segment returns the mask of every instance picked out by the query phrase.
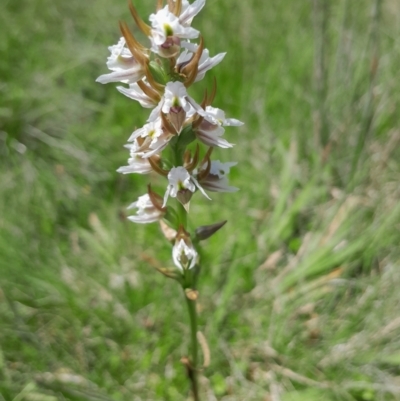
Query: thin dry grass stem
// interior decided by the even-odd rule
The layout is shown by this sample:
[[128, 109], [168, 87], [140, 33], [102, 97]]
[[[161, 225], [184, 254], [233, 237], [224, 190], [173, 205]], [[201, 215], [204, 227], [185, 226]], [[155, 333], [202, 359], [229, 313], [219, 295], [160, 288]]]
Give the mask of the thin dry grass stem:
[[281, 249], [278, 250], [270, 254], [266, 260], [258, 267], [258, 270], [262, 271], [263, 270], [275, 270], [276, 267], [279, 262], [282, 258], [285, 252]]
[[272, 379], [270, 379], [274, 381], [270, 384], [270, 400], [273, 401], [281, 401], [281, 399], [280, 395], [283, 391], [282, 390], [282, 386], [278, 384], [275, 380]]
[[317, 388], [321, 388], [324, 389], [329, 388], [332, 386], [327, 382], [319, 382], [302, 375], [290, 369], [274, 364], [269, 364], [270, 368], [277, 373], [282, 375], [298, 383], [309, 386]]
[[197, 339], [199, 343], [202, 350], [203, 356], [203, 366], [204, 368], [209, 366], [210, 364], [211, 359], [211, 355], [209, 347], [206, 339], [204, 335], [201, 331], [198, 331], [197, 334]]
[[318, 290], [321, 292], [321, 296], [327, 293], [332, 291], [332, 289], [329, 285], [340, 277], [345, 269], [345, 267], [339, 267], [324, 276], [315, 279], [301, 286], [299, 286], [287, 294], [286, 295], [285, 299], [289, 301], [292, 300], [298, 300], [302, 296], [306, 296], [308, 297]]
[[142, 260], [147, 263], [153, 267], [157, 269], [161, 269], [165, 267], [156, 259], [150, 255], [144, 252], [142, 252], [139, 256], [141, 260]]
[[332, 239], [339, 229], [347, 219], [349, 215], [356, 206], [360, 205], [361, 201], [359, 197], [353, 196], [348, 196], [343, 202], [336, 213], [319, 243], [321, 246], [326, 244]]
[[381, 329], [375, 334], [371, 337], [371, 340], [375, 341], [379, 341], [385, 338], [386, 337], [391, 336], [394, 331], [399, 329], [400, 327], [400, 317], [397, 317], [390, 322]]

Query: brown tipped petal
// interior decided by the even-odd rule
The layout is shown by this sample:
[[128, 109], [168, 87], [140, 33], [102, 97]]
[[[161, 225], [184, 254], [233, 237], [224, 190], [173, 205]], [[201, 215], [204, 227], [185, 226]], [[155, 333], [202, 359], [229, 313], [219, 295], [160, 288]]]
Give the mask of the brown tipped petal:
[[179, 17], [181, 13], [182, 7], [182, 0], [167, 0], [168, 6], [168, 10], [177, 17]]
[[193, 122], [192, 127], [195, 130], [199, 127], [204, 118], [205, 117], [203, 117], [199, 115], [198, 114], [198, 118]]
[[173, 14], [177, 17], [179, 17], [181, 13], [182, 7], [182, 0], [176, 0], [175, 2], [175, 6], [173, 12]]
[[156, 11], [159, 11], [163, 6], [163, 0], [157, 0]]
[[197, 75], [198, 69], [198, 64], [202, 54], [204, 47], [204, 42], [202, 37], [200, 37], [200, 42], [197, 50], [194, 54], [192, 58], [186, 66], [182, 69], [182, 73], [186, 75], [187, 79], [185, 81], [185, 86], [187, 87], [191, 85], [194, 81]]
[[217, 84], [216, 79], [214, 76], [213, 84], [213, 88], [209, 98], [208, 101], [207, 105], [211, 105], [214, 100], [216, 94], [217, 88]]
[[183, 122], [184, 124], [186, 117], [186, 113], [183, 109], [179, 110], [181, 111], [175, 112], [170, 111], [169, 115], [168, 115], [170, 122], [178, 134], [179, 133], [182, 131]]
[[[203, 117], [196, 113], [195, 118], [194, 116], [193, 124], [192, 126], [195, 131], [200, 125], [203, 120]], [[201, 107], [204, 111], [205, 110], [207, 105], [208, 105], [208, 99], [207, 101], [208, 95], [207, 91], [206, 89], [201, 103]], [[197, 115], [197, 119], [196, 117]]]
[[200, 167], [206, 163], [206, 162], [210, 162], [210, 157], [213, 150], [213, 147], [209, 147], [209, 148], [200, 164]]
[[163, 200], [160, 195], [152, 191], [151, 186], [149, 183], [148, 188], [148, 194], [151, 202], [156, 209], [162, 212], [164, 212], [166, 211], [166, 207], [162, 207]]
[[201, 104], [201, 106], [204, 110], [209, 103], [208, 102], [208, 92], [206, 88], [205, 91]]
[[199, 144], [196, 144], [196, 150], [193, 158], [192, 165], [193, 163], [193, 167], [194, 169], [197, 165], [199, 160], [200, 147]]
[[151, 36], [151, 27], [144, 22], [140, 17], [135, 8], [131, 2], [129, 2], [129, 8], [132, 15], [137, 25], [142, 32], [147, 36]]
[[210, 147], [200, 164], [200, 167], [207, 163], [207, 165], [205, 169], [200, 171], [197, 178], [198, 178], [199, 181], [201, 181], [206, 178], [209, 174], [211, 169], [211, 163], [210, 156], [212, 152], [213, 148], [211, 147]]
[[187, 171], [192, 172], [197, 165], [199, 160], [199, 154], [200, 148], [198, 143], [196, 146], [196, 149], [192, 160], [191, 163], [187, 164], [187, 166], [185, 167]]
[[174, 7], [175, 7], [174, 5], [174, 1], [172, 0], [167, 0], [168, 7], [168, 11], [172, 13], [173, 13]]
[[174, 128], [167, 118], [166, 114], [161, 112], [160, 115], [161, 115], [162, 127], [166, 132], [172, 135], [176, 135], [176, 132]]
[[177, 273], [176, 270], [177, 269], [164, 268], [156, 267], [157, 272], [158, 271], [167, 277], [170, 278], [180, 281], [178, 280], [181, 278], [181, 274]]
[[125, 22], [120, 22], [119, 27], [120, 25], [120, 30], [126, 41], [127, 46], [136, 60], [143, 66], [148, 63], [148, 57], [146, 53], [147, 49], [144, 47], [136, 40]]
[[211, 169], [211, 162], [209, 158], [206, 162], [207, 164], [207, 165], [205, 169], [200, 171], [197, 177], [198, 181], [200, 182], [205, 179], [206, 179], [209, 174], [209, 173]]
[[158, 103], [159, 102], [161, 98], [158, 92], [157, 92], [153, 89], [147, 85], [141, 80], [142, 81], [138, 81], [137, 83], [140, 88], [145, 94], [146, 95], [156, 103]]
[[186, 169], [188, 168], [185, 166], [188, 166], [190, 162], [191, 154], [190, 150], [187, 149], [184, 154], [183, 158], [184, 162], [185, 163], [183, 164]]
[[169, 171], [163, 170], [151, 157], [148, 159], [150, 164], [154, 171], [163, 176], [168, 176]]

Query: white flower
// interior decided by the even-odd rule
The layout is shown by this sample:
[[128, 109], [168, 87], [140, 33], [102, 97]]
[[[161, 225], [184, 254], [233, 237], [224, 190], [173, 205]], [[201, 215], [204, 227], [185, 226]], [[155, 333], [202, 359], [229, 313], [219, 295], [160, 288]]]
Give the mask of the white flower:
[[227, 126], [242, 126], [244, 123], [236, 119], [229, 119], [225, 118], [225, 112], [222, 110], [211, 106], [207, 106], [205, 110], [204, 118], [208, 121], [213, 124]]
[[188, 190], [194, 194], [196, 188], [195, 185], [191, 179], [191, 177], [187, 170], [183, 167], [173, 167], [168, 174], [168, 178], [169, 184], [166, 192], [164, 196], [164, 200], [163, 207], [165, 207], [169, 196], [173, 197], [177, 197], [179, 191], [183, 191]]
[[143, 158], [143, 153], [139, 151], [141, 147], [136, 139], [133, 144], [124, 145], [130, 150], [130, 157], [128, 160], [128, 166], [123, 166], [117, 169], [117, 172], [124, 174], [132, 173], [145, 174], [152, 172], [152, 168], [147, 158]]
[[[232, 162], [222, 163], [218, 160], [216, 161], [211, 161], [211, 166], [209, 174], [205, 177], [203, 177], [199, 180], [203, 188], [214, 192], [234, 192], [238, 191], [238, 188], [229, 186], [227, 176], [229, 172], [231, 167], [236, 165], [236, 162]], [[200, 174], [206, 170], [207, 164], [203, 164], [198, 174], [198, 177], [202, 175]]]
[[160, 112], [167, 114], [170, 122], [178, 134], [180, 133], [186, 119], [192, 116], [196, 113], [200, 115], [204, 115], [204, 111], [200, 105], [195, 102], [187, 93], [186, 89], [182, 82], [177, 81], [175, 82], [168, 82], [165, 88], [164, 95], [157, 106], [152, 112], [148, 120], [149, 122], [154, 121], [160, 116]]
[[207, 106], [205, 110], [204, 117], [202, 121], [197, 129], [196, 134], [199, 140], [204, 143], [210, 146], [217, 146], [223, 148], [229, 148], [234, 145], [222, 138], [221, 138], [225, 131], [223, 126], [240, 126], [244, 124], [240, 121], [235, 119], [229, 119], [225, 118], [225, 114], [223, 110], [209, 106]]
[[152, 122], [147, 123], [143, 127], [138, 129], [133, 132], [131, 136], [128, 140], [128, 142], [130, 142], [138, 138], [138, 137], [145, 138], [149, 138], [151, 139], [151, 143], [153, 143], [157, 142], [158, 138], [163, 134], [163, 131], [161, 125], [161, 118], [158, 118], [158, 119]]
[[225, 131], [223, 127], [219, 125], [211, 123], [204, 118], [200, 124], [200, 125], [196, 131], [196, 135], [199, 140], [205, 144], [212, 147], [216, 146], [222, 148], [230, 148], [234, 146], [233, 144], [229, 142], [222, 138], [221, 138]]
[[161, 219], [164, 213], [154, 206], [148, 194], [139, 197], [137, 201], [131, 204], [127, 209], [137, 208], [136, 215], [132, 216], [128, 216], [128, 219], [132, 221], [132, 222], [145, 224], [155, 222]]
[[[149, 18], [152, 27], [150, 41], [151, 39], [152, 45], [151, 50], [156, 53], [162, 56], [164, 55], [161, 48], [165, 44], [168, 48], [172, 45], [179, 45], [180, 39], [193, 39], [199, 37], [199, 31], [189, 26], [182, 25], [178, 17], [177, 17], [168, 10], [168, 5], [155, 14], [151, 14]], [[168, 38], [170, 42], [166, 43]]]
[[144, 150], [143, 156], [144, 158], [148, 158], [156, 154], [158, 154], [166, 147], [173, 136], [174, 135], [168, 134], [162, 134], [162, 135], [156, 138], [156, 140], [152, 140], [151, 138], [147, 138], [144, 143], [146, 147], [148, 144], [148, 148]]
[[136, 82], [144, 77], [144, 70], [131, 53], [125, 46], [125, 40], [122, 36], [117, 45], [110, 46], [109, 49], [111, 53], [107, 60], [107, 67], [114, 72], [102, 75], [95, 80], [99, 82], [103, 84], [113, 82], [133, 83]]
[[196, 187], [209, 199], [210, 199], [203, 189], [199, 184], [195, 178], [191, 176], [185, 168], [180, 166], [172, 168], [168, 174], [168, 178], [169, 184], [166, 192], [164, 196], [163, 208], [166, 204], [169, 196], [173, 197], [177, 197], [181, 193], [187, 193], [189, 190], [192, 194], [196, 191]]
[[238, 164], [236, 163], [238, 162], [230, 162], [222, 163], [218, 160], [211, 162], [211, 167], [209, 175], [210, 174], [216, 176], [220, 179], [224, 177], [230, 172], [230, 168]]
[[138, 101], [141, 105], [142, 107], [147, 108], [153, 108], [158, 104], [154, 102], [154, 100], [147, 96], [138, 85], [137, 83], [129, 84], [129, 88], [118, 86], [117, 89], [119, 92], [132, 99]]
[[[208, 49], [204, 49], [200, 58], [198, 65], [198, 70], [196, 78], [194, 82], [197, 82], [204, 78], [206, 72], [218, 64], [222, 61], [226, 54], [227, 53], [221, 53], [211, 58], [209, 57], [209, 53]], [[177, 60], [177, 65], [188, 63], [191, 59], [198, 48], [198, 45], [193, 43], [187, 42], [182, 42], [181, 45], [184, 49]]]
[[185, 243], [184, 239], [180, 239], [180, 240], [176, 242], [173, 248], [172, 253], [173, 260], [175, 264], [180, 270], [184, 270], [193, 268], [196, 264], [198, 260], [198, 254], [191, 243], [190, 247]]
[[128, 140], [129, 142], [138, 140], [136, 138], [142, 138], [140, 149], [135, 150], [141, 153], [142, 158], [148, 158], [160, 152], [167, 146], [169, 142], [173, 135], [164, 132], [162, 128], [161, 122], [161, 118], [159, 117], [154, 121], [152, 121], [146, 124], [141, 128], [134, 131], [131, 136]]
[[165, 92], [163, 101], [162, 106], [162, 112], [168, 114], [171, 110], [177, 112], [182, 108], [187, 114], [193, 107], [196, 111], [200, 111], [201, 114], [204, 114], [204, 110], [189, 96], [185, 87], [182, 82], [177, 81], [175, 82], [168, 82], [165, 88]]

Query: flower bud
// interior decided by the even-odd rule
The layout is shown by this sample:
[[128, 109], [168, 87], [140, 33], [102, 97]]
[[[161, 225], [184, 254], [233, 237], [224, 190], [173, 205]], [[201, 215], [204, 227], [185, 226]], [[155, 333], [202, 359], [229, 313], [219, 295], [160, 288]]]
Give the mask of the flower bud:
[[195, 231], [196, 237], [196, 239], [200, 240], [204, 240], [209, 238], [221, 228], [225, 225], [227, 221], [226, 220], [221, 222], [210, 225], [198, 227]]
[[159, 63], [155, 61], [151, 61], [149, 64], [149, 69], [152, 76], [154, 77], [155, 81], [161, 84], [165, 85], [168, 81], [168, 77], [165, 70], [164, 69]]
[[192, 242], [191, 242], [189, 233], [186, 232], [182, 226], [181, 226], [178, 231], [175, 242], [172, 252], [173, 260], [176, 266], [182, 271], [190, 269], [194, 267], [197, 263], [199, 258], [198, 254], [194, 248]]

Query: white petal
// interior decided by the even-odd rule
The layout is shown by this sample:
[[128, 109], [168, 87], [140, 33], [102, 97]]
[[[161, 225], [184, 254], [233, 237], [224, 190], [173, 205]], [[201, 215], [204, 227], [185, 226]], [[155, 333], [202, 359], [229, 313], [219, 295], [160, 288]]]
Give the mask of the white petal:
[[225, 192], [229, 193], [236, 192], [240, 189], [239, 188], [230, 186], [228, 185], [228, 181], [225, 176], [224, 179], [222, 179], [214, 181], [206, 181], [202, 182], [202, 185], [208, 190], [214, 192]]
[[191, 23], [193, 18], [199, 13], [204, 6], [205, 4], [205, 0], [196, 0], [185, 9], [184, 10], [179, 17], [179, 21], [183, 24], [189, 24]]
[[197, 82], [204, 78], [205, 74], [205, 73], [218, 64], [222, 61], [226, 54], [227, 53], [221, 53], [211, 58], [209, 58], [204, 62], [200, 64], [199, 62], [199, 64], [197, 76], [195, 80], [195, 82]]
[[217, 135], [212, 131], [206, 131], [201, 130], [197, 131], [197, 138], [203, 143], [209, 146], [215, 147], [216, 146], [222, 148], [231, 148], [235, 145], [231, 143], [230, 143], [224, 139]]
[[166, 6], [155, 14], [151, 14], [149, 18], [152, 27], [151, 34], [155, 45], [159, 46], [163, 45], [167, 38], [167, 36], [174, 36], [180, 38], [193, 39], [199, 37], [199, 31], [193, 28], [182, 25], [182, 24], [178, 18], [168, 10], [168, 7]]
[[190, 104], [196, 111], [199, 115], [203, 116], [205, 115], [205, 111], [204, 110], [200, 105], [196, 103], [194, 99], [189, 96], [187, 96], [187, 99]]
[[159, 214], [153, 214], [155, 215], [147, 214], [149, 215], [139, 216], [128, 216], [127, 218], [131, 221], [135, 223], [144, 224], [156, 222], [160, 220], [160, 218]]
[[222, 124], [225, 126], [240, 126], [244, 125], [244, 123], [236, 119], [225, 119], [224, 123]]
[[211, 162], [210, 174], [217, 176], [219, 177], [217, 178], [221, 178], [225, 176], [230, 173], [230, 168], [238, 164], [236, 163], [238, 162], [227, 162], [223, 163], [218, 160]]
[[117, 90], [121, 93], [130, 98], [137, 101], [141, 104], [142, 107], [147, 108], [151, 108], [155, 107], [156, 104], [142, 91], [136, 83], [132, 83], [128, 88], [120, 86], [117, 87]]
[[167, 190], [164, 196], [163, 203], [162, 207], [165, 207], [167, 203], [168, 198], [170, 194], [172, 187], [172, 185], [168, 185]]
[[197, 187], [200, 191], [207, 199], [211, 200], [211, 199], [208, 195], [204, 190], [202, 187], [194, 177], [192, 177], [192, 179]]
[[131, 150], [131, 156], [128, 160], [128, 166], [123, 166], [117, 169], [117, 172], [124, 174], [134, 173], [141, 174], [146, 174], [152, 172], [152, 168], [148, 160], [135, 153]]
[[[172, 252], [173, 260], [175, 264], [178, 268], [182, 270], [185, 268], [191, 269], [196, 265], [198, 257], [198, 253], [196, 251], [193, 246], [188, 246], [182, 238], [179, 242], [174, 245]], [[182, 263], [182, 256], [185, 256], [189, 265], [183, 266]]]
[[135, 67], [135, 68], [117, 71], [108, 74], [100, 75], [95, 81], [104, 84], [114, 82], [133, 83], [138, 81], [144, 77], [144, 73], [140, 67], [139, 68]]
[[123, 174], [135, 173], [138, 174], [147, 174], [153, 171], [150, 165], [146, 166], [138, 164], [139, 165], [131, 164], [127, 166], [123, 166], [117, 169], [116, 171]]
[[147, 151], [143, 154], [143, 158], [147, 158], [146, 159], [154, 155], [159, 153], [163, 150], [165, 149], [169, 142], [169, 141], [172, 137], [173, 136], [167, 137], [167, 136], [164, 138], [160, 138], [158, 141], [151, 145], [149, 149], [152, 149]]

